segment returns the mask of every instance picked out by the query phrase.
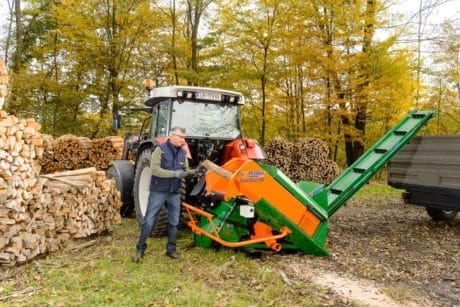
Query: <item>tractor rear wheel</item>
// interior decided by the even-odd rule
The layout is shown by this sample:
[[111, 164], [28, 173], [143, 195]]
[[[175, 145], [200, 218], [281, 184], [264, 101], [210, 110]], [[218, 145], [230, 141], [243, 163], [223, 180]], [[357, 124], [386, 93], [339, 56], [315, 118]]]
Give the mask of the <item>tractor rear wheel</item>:
[[[136, 216], [138, 222], [141, 226], [147, 209], [148, 200], [150, 183], [151, 177], [150, 164], [152, 152], [153, 149], [145, 149], [141, 154], [137, 162], [134, 183], [134, 196]], [[151, 236], [163, 236], [167, 234], [167, 212], [164, 206], [160, 211], [156, 222], [152, 230]]]

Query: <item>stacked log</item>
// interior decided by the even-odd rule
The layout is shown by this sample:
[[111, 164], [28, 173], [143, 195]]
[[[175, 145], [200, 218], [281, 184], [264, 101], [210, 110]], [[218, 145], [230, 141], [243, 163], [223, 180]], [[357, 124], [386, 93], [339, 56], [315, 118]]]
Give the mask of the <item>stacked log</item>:
[[[43, 142], [38, 131], [41, 126], [33, 120], [20, 120], [13, 116], [8, 116], [6, 112], [0, 110], [0, 203], [3, 204], [0, 208], [7, 208], [13, 210], [20, 212], [20, 206], [35, 196], [30, 193], [37, 183], [37, 177], [40, 167], [35, 163], [35, 159], [42, 157], [43, 152], [42, 148]], [[3, 213], [9, 213], [9, 209], [8, 212], [3, 211]]]
[[39, 158], [39, 163], [41, 167], [41, 173], [52, 173], [57, 171], [60, 170], [60, 165], [54, 156], [54, 140], [52, 136], [44, 134], [42, 134], [43, 142], [43, 155], [40, 160]]
[[280, 137], [275, 137], [267, 142], [264, 149], [266, 154], [266, 163], [275, 166], [287, 175], [291, 173], [290, 169], [292, 158], [291, 156], [293, 151], [293, 144], [284, 139]]
[[88, 138], [71, 135], [64, 135], [54, 140], [49, 136], [44, 136], [44, 151], [43, 158], [39, 161], [42, 168], [42, 173], [50, 173], [65, 170], [73, 170], [90, 167], [96, 167], [97, 169], [106, 171], [111, 165], [111, 161], [121, 159], [122, 157], [124, 143], [123, 138], [116, 136], [110, 136], [103, 138], [92, 140]]
[[[103, 232], [110, 228], [112, 223], [117, 224], [121, 221], [119, 210], [121, 205], [119, 193], [116, 189], [113, 180], [107, 180], [105, 171], [98, 171], [93, 167], [89, 168], [70, 171], [60, 172], [40, 176], [45, 200], [44, 204], [51, 204], [42, 206], [34, 215], [37, 221], [44, 221], [51, 216], [54, 222], [56, 237], [62, 239], [62, 237], [80, 238]], [[46, 231], [48, 231], [46, 223], [42, 223]]]
[[266, 162], [277, 167], [290, 178], [295, 181], [312, 181], [328, 185], [340, 174], [341, 170], [339, 166], [333, 161], [328, 159], [329, 153], [329, 149], [326, 143], [319, 139], [306, 137], [300, 139], [295, 143], [291, 143], [280, 137], [276, 137], [268, 142], [264, 149], [267, 156]]
[[58, 162], [61, 170], [71, 170], [83, 168], [90, 166], [90, 162], [88, 159], [90, 150], [91, 152], [92, 143], [90, 139], [85, 137], [79, 137], [71, 135], [63, 135], [55, 140], [54, 145], [54, 157]]
[[340, 174], [341, 170], [335, 162], [329, 159], [329, 149], [326, 143], [319, 139], [306, 137], [298, 140], [294, 145], [292, 158], [293, 158], [291, 166], [293, 170], [292, 175], [295, 180], [305, 180], [317, 182], [325, 184], [329, 184]]
[[124, 142], [122, 137], [116, 136], [110, 136], [100, 139], [96, 139], [92, 141], [92, 149], [89, 153], [89, 161], [91, 161], [91, 165], [95, 167], [100, 170], [107, 170], [111, 165], [111, 160], [118, 160], [122, 158], [123, 148]]
[[120, 222], [119, 208], [121, 204], [119, 192], [115, 189], [115, 182], [106, 178], [105, 172], [91, 168], [69, 172], [40, 175], [40, 165], [37, 161], [45, 156], [47, 137], [43, 137], [39, 132], [40, 125], [33, 120], [21, 120], [0, 111], [0, 265], [11, 266], [26, 262], [40, 254], [56, 250], [62, 246], [67, 239], [83, 237], [109, 230], [112, 225]]

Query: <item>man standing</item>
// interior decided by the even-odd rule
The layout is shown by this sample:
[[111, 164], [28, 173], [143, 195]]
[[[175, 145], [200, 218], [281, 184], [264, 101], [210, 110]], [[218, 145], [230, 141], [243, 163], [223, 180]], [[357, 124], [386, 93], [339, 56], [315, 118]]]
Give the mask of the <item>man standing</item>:
[[147, 240], [151, 233], [153, 226], [157, 219], [160, 210], [166, 202], [167, 206], [168, 224], [168, 240], [166, 246], [166, 256], [175, 259], [181, 259], [180, 255], [176, 252], [176, 243], [180, 214], [180, 191], [181, 181], [184, 177], [196, 174], [197, 170], [190, 170], [189, 167], [186, 152], [182, 147], [185, 143], [185, 128], [176, 127], [171, 129], [169, 138], [165, 143], [158, 145], [152, 154], [150, 169], [152, 174], [147, 208], [141, 228], [139, 240], [136, 246], [136, 252], [131, 258], [132, 261], [138, 263], [143, 256], [147, 246]]

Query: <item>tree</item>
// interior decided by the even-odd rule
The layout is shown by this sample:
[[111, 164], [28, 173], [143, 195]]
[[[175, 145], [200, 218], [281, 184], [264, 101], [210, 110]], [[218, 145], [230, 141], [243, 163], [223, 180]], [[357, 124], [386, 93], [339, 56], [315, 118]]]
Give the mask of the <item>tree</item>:
[[454, 24], [446, 20], [441, 26], [440, 36], [433, 45], [435, 55], [431, 71], [431, 85], [428, 89], [429, 97], [428, 101], [425, 103], [425, 107], [437, 110], [437, 118], [431, 125], [433, 133], [440, 134], [456, 134], [460, 132], [460, 39]]
[[[246, 70], [244, 78], [251, 79], [251, 82], [257, 81], [259, 83], [254, 91], [248, 90], [255, 99], [251, 102], [261, 106], [252, 106], [260, 110], [260, 115], [256, 117], [260, 119], [259, 141], [264, 144], [267, 133], [268, 123], [270, 123], [275, 107], [274, 102], [269, 100], [268, 94], [269, 86], [274, 86], [274, 84], [269, 84], [273, 76], [275, 59], [276, 55], [275, 46], [278, 46], [280, 31], [282, 27], [280, 15], [284, 14], [288, 8], [286, 1], [278, 0], [267, 1], [233, 1], [219, 11], [221, 15], [220, 25], [222, 28], [221, 33], [225, 32], [230, 37], [228, 41], [221, 42], [225, 45], [231, 44], [233, 50], [229, 50], [232, 64], [227, 64], [227, 66], [240, 67], [231, 71], [237, 75], [239, 71]], [[239, 64], [234, 65], [236, 60]]]
[[[55, 105], [52, 122], [65, 123], [65, 127], [49, 126], [52, 133], [60, 133], [74, 130], [79, 121], [88, 118], [83, 114], [96, 112], [100, 115], [94, 129], [84, 131], [92, 137], [110, 132], [111, 115], [117, 113], [120, 109], [136, 100], [139, 92], [131, 90], [144, 76], [139, 76], [139, 72], [145, 72], [144, 50], [151, 50], [151, 41], [152, 29], [158, 29], [150, 17], [149, 0], [125, 0], [87, 1], [83, 3], [75, 0], [65, 0], [49, 6], [48, 21], [53, 25], [40, 40], [32, 40], [35, 45], [31, 46], [34, 60], [27, 63], [27, 68], [20, 71], [16, 77], [16, 98], [13, 106], [16, 112], [27, 111], [27, 106], [32, 104], [36, 96], [26, 84], [27, 80], [38, 78], [35, 90], [41, 89], [41, 103]], [[68, 114], [72, 120], [61, 121], [62, 113]], [[65, 112], [57, 113], [62, 107]], [[152, 65], [153, 60], [147, 64]]]

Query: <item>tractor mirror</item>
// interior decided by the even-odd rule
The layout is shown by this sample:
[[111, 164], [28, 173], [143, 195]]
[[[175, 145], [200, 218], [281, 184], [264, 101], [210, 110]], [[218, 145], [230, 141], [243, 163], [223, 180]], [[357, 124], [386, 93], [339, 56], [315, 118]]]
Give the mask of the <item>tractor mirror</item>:
[[256, 146], [256, 142], [253, 140], [248, 139], [244, 141], [246, 141], [246, 147], [249, 148], [254, 148]]
[[122, 119], [120, 114], [113, 114], [112, 117], [112, 128], [115, 130], [117, 130], [121, 128], [122, 124]]

